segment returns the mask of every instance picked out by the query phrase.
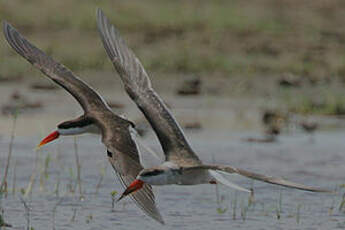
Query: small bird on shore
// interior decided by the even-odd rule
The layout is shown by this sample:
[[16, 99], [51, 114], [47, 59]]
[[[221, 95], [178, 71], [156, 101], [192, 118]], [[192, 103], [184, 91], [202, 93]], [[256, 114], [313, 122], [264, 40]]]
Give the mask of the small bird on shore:
[[312, 143], [316, 140], [314, 140], [314, 135], [315, 131], [319, 128], [319, 124], [316, 122], [310, 121], [304, 120], [306, 121], [301, 121], [299, 124], [302, 129], [307, 133], [310, 135], [309, 141]]
[[299, 123], [300, 127], [306, 132], [312, 135], [317, 129], [319, 125], [318, 124], [317, 122], [305, 121], [303, 121]]

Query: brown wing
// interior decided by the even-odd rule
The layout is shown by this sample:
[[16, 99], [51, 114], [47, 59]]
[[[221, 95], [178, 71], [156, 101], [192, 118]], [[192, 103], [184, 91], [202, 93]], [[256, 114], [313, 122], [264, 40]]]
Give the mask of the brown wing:
[[27, 40], [12, 26], [5, 21], [3, 23], [3, 32], [7, 41], [14, 50], [42, 72], [48, 77], [56, 83], [68, 91], [80, 104], [84, 110], [84, 111], [89, 112], [93, 109], [98, 108], [98, 109], [107, 107], [101, 96], [85, 83], [76, 76], [67, 68], [63, 65], [57, 62], [52, 58], [36, 47]]
[[[118, 131], [116, 131], [116, 127], [112, 127], [111, 124], [105, 126], [104, 128], [105, 130], [103, 138], [103, 143], [107, 146], [108, 150], [108, 158], [114, 169], [124, 188], [127, 188], [136, 178], [139, 173], [143, 168], [140, 163], [139, 159], [138, 150], [136, 144], [132, 138], [129, 132], [124, 133], [124, 131], [120, 136]], [[158, 210], [155, 204], [155, 199], [154, 195], [152, 191], [152, 187], [148, 184], [144, 184], [143, 188], [134, 193], [130, 196], [137, 206], [142, 209], [145, 213], [154, 219], [163, 224], [164, 224], [163, 219]]]
[[[3, 25], [3, 29], [6, 39], [13, 49], [41, 71], [52, 80], [68, 91], [81, 105], [84, 110], [89, 113], [93, 111], [98, 111], [103, 109], [103, 113], [94, 114], [98, 124], [102, 130], [103, 139], [105, 139], [104, 135], [109, 133], [112, 134], [112, 131], [108, 132], [109, 129], [107, 129], [102, 125], [105, 119], [106, 114], [113, 116], [111, 120], [116, 122], [114, 123], [122, 123], [122, 127], [130, 125], [130, 122], [119, 117], [108, 111], [106, 104], [96, 91], [95, 91], [85, 83], [74, 75], [71, 71], [56, 61], [34, 46], [17, 32], [11, 25], [4, 21]], [[109, 159], [122, 183], [125, 188], [135, 179], [137, 175], [142, 169], [139, 160], [138, 154], [134, 143], [130, 143], [126, 142], [129, 152], [119, 152], [115, 151], [114, 157]], [[164, 223], [155, 205], [154, 198], [151, 187], [147, 185], [141, 191], [131, 197], [139, 207], [146, 213], [158, 221]], [[126, 135], [126, 132], [124, 133], [120, 130], [116, 130], [119, 136]], [[128, 131], [127, 135], [130, 135]]]
[[121, 37], [119, 33], [114, 26], [109, 23], [106, 17], [100, 9], [97, 10], [97, 22], [99, 33], [106, 51], [114, 66], [123, 81], [126, 91], [143, 113], [156, 133], [166, 156], [166, 160], [175, 161], [180, 161], [182, 158], [184, 162], [194, 165], [201, 163], [199, 159], [191, 148], [184, 135], [182, 130], [165, 104], [151, 86], [150, 80], [145, 70], [139, 60], [127, 46], [125, 42]]
[[231, 166], [215, 165], [202, 165], [200, 166], [184, 168], [184, 170], [206, 169], [210, 169], [223, 171], [229, 173], [235, 173], [252, 179], [262, 181], [267, 183], [274, 184], [286, 187], [302, 190], [314, 192], [325, 192], [330, 193], [333, 191], [317, 188], [312, 186], [308, 186], [289, 181], [285, 180], [285, 179], [268, 176], [256, 173], [241, 169], [232, 167]]
[[[139, 163], [135, 161], [128, 160], [126, 155], [122, 154], [118, 155], [124, 159], [119, 160], [119, 159], [115, 160], [109, 156], [109, 160], [113, 167], [120, 181], [124, 188], [126, 188], [135, 180], [138, 173], [143, 169]], [[155, 199], [154, 195], [152, 191], [152, 187], [148, 184], [144, 184], [143, 188], [133, 194], [130, 195], [130, 197], [140, 209], [141, 209], [149, 216], [161, 223], [164, 224], [163, 219], [158, 210], [155, 204]], [[123, 167], [127, 167], [124, 171], [119, 169]], [[130, 168], [128, 165], [130, 162]], [[120, 166], [120, 161], [122, 163]], [[122, 173], [119, 172], [122, 171]]]

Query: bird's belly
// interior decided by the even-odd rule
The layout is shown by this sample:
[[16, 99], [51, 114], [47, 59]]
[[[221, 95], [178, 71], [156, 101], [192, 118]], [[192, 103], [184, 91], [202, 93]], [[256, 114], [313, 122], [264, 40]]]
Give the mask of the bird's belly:
[[193, 170], [189, 171], [184, 171], [183, 173], [175, 172], [173, 173], [169, 172], [159, 175], [148, 177], [143, 177], [141, 178], [143, 181], [152, 185], [170, 185], [174, 184], [181, 185], [192, 185], [203, 184], [207, 184], [214, 180], [214, 178], [209, 174], [208, 170]]
[[180, 176], [180, 180], [175, 184], [182, 185], [191, 185], [204, 184], [208, 184], [213, 178], [208, 172], [207, 170], [194, 170], [190, 172], [186, 172], [181, 175]]

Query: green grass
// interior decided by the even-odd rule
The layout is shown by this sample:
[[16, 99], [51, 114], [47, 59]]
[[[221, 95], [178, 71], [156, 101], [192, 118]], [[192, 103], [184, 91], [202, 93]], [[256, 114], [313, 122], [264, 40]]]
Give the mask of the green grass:
[[[274, 81], [287, 73], [299, 78], [324, 84], [329, 95], [323, 99], [323, 106], [315, 107], [314, 99], [311, 95], [302, 97], [298, 102], [289, 103], [289, 110], [301, 113], [332, 114], [342, 114], [345, 104], [343, 97], [334, 94], [334, 88], [326, 88], [325, 79], [337, 81], [341, 85], [345, 84], [345, 28], [343, 24], [345, 5], [342, 1], [333, 1], [325, 4], [323, 0], [307, 1], [308, 0], [278, 2], [270, 0], [241, 1], [237, 0], [192, 0], [188, 1], [150, 0], [143, 1], [139, 0], [125, 1], [68, 0], [55, 1], [33, 0], [24, 1], [14, 0], [10, 1], [0, 0], [0, 19], [5, 19], [17, 28], [26, 37], [40, 48], [77, 73], [91, 71], [93, 76], [99, 76], [103, 72], [114, 71], [99, 38], [96, 26], [96, 8], [102, 8], [111, 21], [120, 31], [124, 38], [137, 55], [149, 73], [155, 76], [183, 76], [197, 75], [203, 78], [212, 78], [216, 77], [231, 78], [245, 82], [252, 86], [252, 93], [272, 95], [268, 83], [263, 90], [259, 85], [268, 80]], [[9, 47], [4, 38], [0, 37], [0, 78], [23, 77], [37, 74], [29, 64]], [[301, 88], [297, 94], [304, 94], [304, 88]], [[342, 87], [336, 87], [339, 92]], [[247, 94], [247, 90], [242, 91]]]
[[[345, 7], [341, 2], [330, 3], [325, 7], [322, 0], [306, 1], [276, 3], [270, 0], [245, 2], [237, 0], [228, 1], [224, 0], [206, 1], [207, 0], [175, 1], [141, 0], [125, 1], [66, 0], [56, 1], [33, 0], [23, 1], [16, 0], [10, 1], [0, 0], [0, 18], [5, 19], [14, 25], [26, 36], [31, 39], [40, 47], [48, 52], [74, 70], [89, 69], [102, 71], [111, 68], [96, 32], [95, 11], [97, 7], [102, 8], [110, 19], [120, 30], [122, 34], [144, 63], [150, 72], [167, 72], [208, 74], [216, 72], [225, 77], [238, 74], [245, 75], [279, 74], [284, 71], [302, 75], [344, 75], [345, 61], [345, 34], [342, 17]], [[9, 50], [8, 46], [1, 42], [0, 51], [0, 75], [23, 75], [27, 67], [19, 57]], [[333, 17], [327, 16], [329, 11]]]
[[323, 98], [323, 100], [317, 102], [310, 98], [301, 98], [301, 100], [297, 103], [293, 105], [292, 106], [291, 104], [289, 109], [291, 112], [305, 114], [310, 114], [331, 115], [337, 115], [344, 116], [345, 114], [345, 97], [341, 96], [338, 97], [330, 96], [328, 97]]

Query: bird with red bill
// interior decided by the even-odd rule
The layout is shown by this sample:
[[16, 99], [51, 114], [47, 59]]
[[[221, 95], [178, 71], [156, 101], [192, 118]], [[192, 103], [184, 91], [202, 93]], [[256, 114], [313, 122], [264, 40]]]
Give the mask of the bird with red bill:
[[167, 185], [171, 184], [184, 185], [211, 184], [220, 183], [239, 190], [250, 192], [249, 190], [233, 183], [227, 180], [222, 174], [238, 174], [252, 179], [259, 180], [264, 182], [297, 189], [315, 192], [330, 192], [327, 190], [292, 182], [279, 178], [264, 175], [225, 165], [209, 165], [202, 162], [191, 147], [185, 136], [183, 131], [168, 107], [153, 88], [148, 74], [139, 60], [120, 35], [119, 31], [112, 25], [102, 11], [98, 9], [97, 16], [97, 25], [100, 36], [106, 51], [124, 85], [124, 88], [129, 96], [135, 103], [149, 122], [157, 136], [162, 147], [165, 157], [165, 161], [157, 167], [147, 169], [143, 169], [123, 193], [119, 200], [128, 195], [140, 191], [144, 184], [157, 185]]
[[[57, 130], [54, 131], [41, 141], [38, 147], [41, 147], [46, 144], [53, 141], [62, 136], [83, 134], [86, 133], [96, 133], [101, 135], [103, 144], [107, 147], [107, 152], [106, 156], [113, 167], [121, 183], [125, 188], [129, 186], [143, 168], [140, 163], [139, 158], [139, 152], [137, 148], [136, 141], [130, 132], [133, 127], [132, 122], [114, 113], [102, 97], [93, 89], [78, 77], [69, 69], [46, 54], [31, 43], [26, 39], [12, 26], [5, 21], [3, 24], [3, 31], [6, 39], [10, 46], [20, 55], [29, 61], [32, 65], [40, 70], [45, 75], [54, 82], [59, 85], [72, 95], [82, 107], [84, 114], [75, 119], [63, 122], [57, 126]], [[155, 204], [155, 198], [150, 185], [146, 184], [142, 186], [141, 190], [130, 196], [134, 203], [150, 217], [163, 224], [164, 222]]]
[[117, 201], [117, 202], [121, 200], [126, 196], [130, 194], [135, 192], [143, 187], [144, 182], [140, 180], [136, 179], [127, 187], [127, 188], [120, 197]]
[[56, 139], [60, 136], [60, 133], [57, 131], [55, 131], [51, 133], [41, 141], [37, 147], [38, 148], [39, 148], [48, 143], [55, 140]]

